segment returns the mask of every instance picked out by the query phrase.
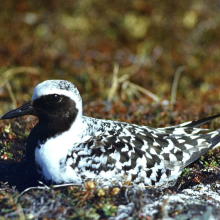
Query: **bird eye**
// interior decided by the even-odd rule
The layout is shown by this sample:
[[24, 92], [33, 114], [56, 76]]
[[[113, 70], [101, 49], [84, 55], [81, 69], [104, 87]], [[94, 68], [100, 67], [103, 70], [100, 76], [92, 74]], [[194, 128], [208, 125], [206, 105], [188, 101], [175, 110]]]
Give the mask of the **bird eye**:
[[60, 102], [61, 100], [61, 96], [57, 94], [52, 94], [54, 95], [50, 96], [50, 101], [53, 102]]

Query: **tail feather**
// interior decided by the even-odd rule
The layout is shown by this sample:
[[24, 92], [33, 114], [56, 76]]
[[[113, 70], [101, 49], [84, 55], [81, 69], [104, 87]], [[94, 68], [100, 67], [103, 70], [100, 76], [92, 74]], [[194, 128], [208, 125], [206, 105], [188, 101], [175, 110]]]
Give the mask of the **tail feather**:
[[193, 151], [189, 159], [185, 161], [184, 165], [179, 169], [181, 170], [187, 166], [191, 163], [199, 158], [210, 150], [219, 143], [220, 143], [220, 129], [217, 130], [213, 132], [208, 133], [214, 136], [204, 142], [199, 145], [198, 145], [195, 147], [184, 151], [185, 153], [189, 153], [191, 150]]
[[211, 149], [219, 143], [220, 143], [220, 129], [218, 129], [215, 131], [219, 133], [218, 134], [211, 138], [209, 141], [211, 144], [211, 146], [209, 148]]
[[194, 128], [202, 125], [218, 117], [220, 117], [220, 114], [219, 114], [212, 116], [208, 117], [193, 121], [180, 124], [181, 127]]

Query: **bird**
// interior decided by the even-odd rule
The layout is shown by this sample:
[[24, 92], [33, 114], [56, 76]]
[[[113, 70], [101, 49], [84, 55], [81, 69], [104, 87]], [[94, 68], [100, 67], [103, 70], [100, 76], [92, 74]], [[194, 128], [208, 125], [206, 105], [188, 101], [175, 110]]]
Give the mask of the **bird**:
[[207, 129], [197, 128], [199, 126], [220, 116], [220, 114], [193, 121], [186, 122], [178, 125], [161, 128], [156, 128], [132, 124], [124, 122], [92, 118], [83, 115], [83, 108], [82, 99], [78, 90], [71, 82], [64, 80], [47, 80], [42, 82], [35, 87], [30, 101], [20, 107], [5, 114], [1, 119], [9, 119], [26, 115], [33, 115], [38, 117], [38, 122], [29, 134], [26, 146], [26, 159], [29, 172], [30, 178], [42, 181], [47, 184], [63, 184], [70, 183], [80, 185], [90, 180], [102, 183], [108, 185], [115, 183], [122, 183], [126, 180], [136, 185], [153, 186], [164, 186], [166, 183], [176, 181], [184, 168], [218, 144], [220, 140], [220, 130], [206, 132]]

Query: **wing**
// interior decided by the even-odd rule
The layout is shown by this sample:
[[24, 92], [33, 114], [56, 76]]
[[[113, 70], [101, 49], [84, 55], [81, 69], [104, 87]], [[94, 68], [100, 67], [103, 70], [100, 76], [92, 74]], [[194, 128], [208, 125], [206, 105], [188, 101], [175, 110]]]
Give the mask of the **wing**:
[[114, 126], [106, 125], [104, 130], [106, 132], [98, 132], [78, 147], [73, 150], [72, 155], [73, 158], [75, 153], [75, 160], [71, 167], [81, 169], [81, 172], [88, 171], [85, 176], [89, 173], [100, 174], [106, 173], [108, 175], [130, 175], [132, 180], [136, 180], [136, 182], [144, 182], [150, 185], [159, 182], [163, 179], [169, 179], [177, 175], [186, 166], [198, 158], [214, 146], [220, 140], [220, 136], [218, 131], [203, 134], [205, 129], [195, 128], [198, 124], [204, 123], [217, 117], [216, 116], [211, 119], [200, 120], [188, 123], [189, 127], [183, 124], [178, 126], [157, 129], [144, 126], [139, 126], [130, 124], [115, 122]]

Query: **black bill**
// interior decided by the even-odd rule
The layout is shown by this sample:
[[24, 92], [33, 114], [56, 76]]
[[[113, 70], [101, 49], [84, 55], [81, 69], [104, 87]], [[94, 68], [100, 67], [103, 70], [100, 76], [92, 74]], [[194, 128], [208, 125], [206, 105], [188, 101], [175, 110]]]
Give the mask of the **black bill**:
[[33, 106], [32, 107], [31, 102], [29, 102], [25, 104], [20, 107], [5, 114], [1, 119], [9, 119], [22, 116], [27, 115], [35, 115], [35, 110]]

